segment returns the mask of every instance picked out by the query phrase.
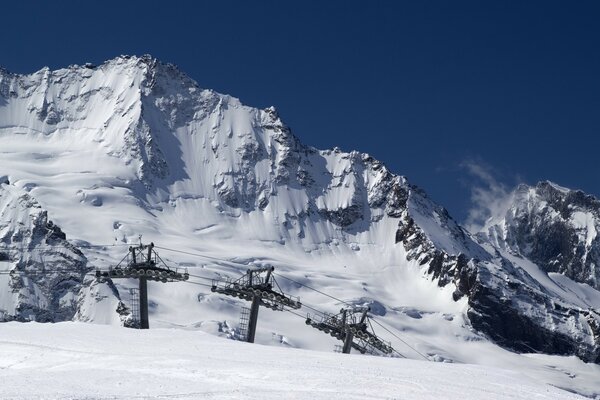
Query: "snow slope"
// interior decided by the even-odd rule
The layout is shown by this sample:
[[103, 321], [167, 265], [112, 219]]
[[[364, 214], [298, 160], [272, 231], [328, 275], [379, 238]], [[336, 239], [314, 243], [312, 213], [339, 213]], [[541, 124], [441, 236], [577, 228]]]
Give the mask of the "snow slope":
[[377, 399], [448, 400], [511, 399], [515, 400], [546, 399], [574, 400], [583, 398], [543, 382], [544, 371], [519, 368], [511, 370], [481, 366], [437, 363], [391, 358], [370, 357], [268, 347], [220, 339], [203, 333], [171, 329], [143, 331], [107, 326], [96, 326], [74, 323], [63, 323], [50, 325], [6, 323], [2, 327], [0, 338], [0, 396], [4, 399], [65, 399], [69, 398], [102, 399], [196, 399], [200, 398], [215, 399]]
[[[29, 76], [0, 74], [6, 104], [0, 108], [1, 169], [15, 185], [31, 190], [32, 194], [46, 204], [64, 230], [78, 232], [78, 238], [97, 243], [137, 240], [138, 233], [149, 232], [167, 234], [165, 226], [177, 231], [177, 236], [217, 237], [281, 242], [286, 241], [292, 246], [300, 242], [305, 250], [336, 239], [345, 244], [340, 225], [355, 241], [371, 243], [392, 235], [370, 224], [383, 218], [394, 204], [391, 186], [406, 186], [402, 179], [393, 177], [380, 163], [359, 152], [319, 151], [300, 144], [278, 117], [275, 109], [258, 110], [242, 105], [237, 99], [202, 89], [175, 68], [148, 57], [120, 57], [93, 69], [75, 66], [57, 71], [42, 70]], [[96, 230], [82, 229], [81, 217], [94, 223]]]

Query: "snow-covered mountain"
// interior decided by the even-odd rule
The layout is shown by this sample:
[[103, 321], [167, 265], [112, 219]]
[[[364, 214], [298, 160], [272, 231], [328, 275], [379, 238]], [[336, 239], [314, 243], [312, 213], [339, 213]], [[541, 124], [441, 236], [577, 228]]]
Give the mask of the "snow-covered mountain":
[[[131, 317], [126, 306], [129, 287], [136, 282], [97, 283], [86, 274], [91, 268], [115, 265], [125, 254], [128, 245], [142, 239], [164, 248], [163, 259], [207, 277], [238, 276], [250, 265], [272, 263], [280, 273], [354, 304], [371, 304], [374, 313], [398, 332], [410, 333], [412, 346], [434, 359], [473, 362], [480, 360], [471, 349], [491, 339], [504, 347], [524, 352], [576, 355], [586, 361], [600, 361], [599, 317], [600, 298], [595, 279], [595, 234], [588, 226], [596, 200], [584, 195], [550, 194], [551, 189], [517, 189], [514, 202], [503, 221], [493, 221], [475, 239], [422, 191], [365, 153], [317, 149], [301, 144], [272, 108], [261, 110], [245, 106], [234, 98], [203, 89], [172, 65], [151, 58], [122, 56], [98, 66], [88, 65], [18, 76], [0, 69], [0, 173], [8, 183], [1, 184], [0, 199], [5, 204], [25, 204], [18, 198], [27, 198], [34, 206], [11, 206], [15, 214], [1, 214], [0, 227], [5, 248], [15, 249], [22, 241], [40, 243], [39, 234], [13, 222], [31, 223], [33, 211], [54, 221], [53, 226], [43, 219], [44, 232], [60, 232], [60, 239], [43, 241], [44, 249], [76, 261], [79, 274], [68, 291], [76, 303], [63, 315], [48, 307], [49, 320], [72, 319], [119, 324]], [[228, 335], [243, 302], [223, 298], [192, 284], [150, 284], [151, 320], [160, 326], [180, 326]], [[278, 343], [298, 347], [330, 350], [333, 344], [286, 313], [261, 314], [258, 342], [268, 343], [269, 332], [279, 338]], [[574, 230], [567, 240], [580, 250], [559, 254], [540, 246], [551, 236], [562, 250], [559, 225], [546, 234], [535, 227], [555, 214], [542, 203], [546, 202]], [[340, 303], [280, 279], [284, 290], [325, 311], [338, 312]], [[25, 319], [14, 297], [0, 297], [4, 319]], [[4, 271], [20, 268], [14, 257], [31, 259], [38, 252], [26, 250], [0, 263]], [[36, 292], [23, 293], [21, 302], [38, 304], [43, 298]], [[40, 258], [34, 268], [60, 268]], [[38, 281], [47, 293], [54, 283]], [[530, 195], [535, 207], [523, 199]], [[68, 246], [72, 254], [58, 250]]]
[[[67, 241], [64, 233], [48, 219], [47, 214], [34, 199], [25, 192], [4, 183], [0, 187], [0, 241], [4, 244], [9, 244], [0, 253], [0, 263], [5, 271], [11, 271], [0, 276], [2, 288], [2, 303], [9, 305], [7, 309], [2, 310], [6, 318], [31, 319], [42, 321], [70, 320], [75, 316], [79, 294], [82, 288], [83, 280], [88, 267], [86, 258], [78, 249]], [[50, 274], [42, 274], [46, 270]]]
[[596, 237], [600, 226], [600, 200], [581, 191], [570, 190], [550, 182], [541, 182], [534, 187], [520, 185], [513, 193], [507, 207], [498, 218], [490, 219], [479, 235], [482, 239], [491, 243], [495, 246], [517, 256], [525, 257], [540, 266], [545, 272], [562, 274], [577, 282], [584, 283], [600, 290], [600, 238]]
[[[93, 320], [101, 309], [105, 315], [113, 318], [103, 321], [116, 323], [131, 318], [113, 285], [99, 285], [89, 274], [92, 268], [86, 257], [75, 245], [68, 241], [64, 232], [48, 218], [47, 212], [25, 191], [10, 185], [6, 178], [0, 178], [0, 244], [0, 286], [2, 290], [0, 296], [0, 319], [5, 320], [55, 322], [75, 319], [85, 321]], [[114, 313], [119, 308], [120, 313]]]
[[[554, 277], [548, 275], [545, 270], [526, 258], [504, 251], [497, 241], [492, 241], [484, 234], [478, 235], [480, 247], [462, 230], [450, 230], [455, 241], [459, 239], [466, 245], [458, 251], [449, 251], [427, 235], [426, 223], [416, 220], [408, 212], [400, 220], [396, 238], [408, 252], [408, 259], [417, 259], [441, 286], [450, 285], [454, 287], [453, 297], [456, 301], [464, 296], [468, 299], [467, 316], [472, 327], [490, 337], [497, 343], [521, 352], [541, 352], [553, 354], [575, 354], [587, 361], [600, 362], [600, 292], [587, 285], [570, 279], [566, 276]], [[447, 215], [441, 219], [441, 226], [450, 220]], [[532, 229], [529, 234], [534, 237], [540, 233]], [[445, 237], [439, 234], [433, 237]]]
[[[1, 73], [0, 92], [3, 98], [0, 110], [0, 125], [6, 150], [25, 141], [35, 147], [36, 166], [8, 165], [5, 174], [12, 177], [20, 170], [27, 168], [29, 184], [41, 188], [39, 165], [45, 164], [45, 186], [49, 186], [49, 175], [56, 177], [54, 185], [76, 190], [71, 205], [84, 215], [96, 212], [88, 206], [96, 207], [104, 215], [104, 204], [113, 196], [121, 196], [137, 210], [141, 204], [148, 212], [157, 211], [190, 225], [187, 214], [202, 215], [202, 221], [192, 222], [191, 232], [203, 230], [213, 221], [229, 220], [238, 234], [249, 226], [263, 225], [262, 232], [248, 232], [248, 238], [281, 241], [291, 238], [309, 247], [343, 237], [339, 233], [342, 229], [356, 235], [371, 229], [371, 223], [398, 212], [396, 206], [401, 187], [407, 185], [402, 178], [394, 176], [380, 163], [359, 152], [321, 151], [302, 145], [281, 121], [274, 109], [259, 110], [244, 106], [236, 99], [202, 89], [171, 65], [165, 65], [149, 57], [120, 57], [96, 68], [76, 67], [55, 71], [44, 69], [32, 75], [24, 76]], [[120, 225], [114, 229], [118, 240], [138, 235]], [[85, 175], [92, 175], [98, 182], [88, 187], [80, 187]], [[64, 175], [71, 176], [71, 183], [63, 182]], [[25, 175], [14, 180], [21, 183]]]

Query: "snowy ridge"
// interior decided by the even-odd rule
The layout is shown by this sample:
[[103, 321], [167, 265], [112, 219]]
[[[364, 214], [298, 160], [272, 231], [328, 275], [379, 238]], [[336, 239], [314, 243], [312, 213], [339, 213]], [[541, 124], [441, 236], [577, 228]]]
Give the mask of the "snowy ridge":
[[[482, 247], [466, 232], [445, 215], [444, 210], [428, 201], [422, 194], [418, 199], [420, 213], [410, 212], [411, 208], [401, 218], [396, 240], [405, 246], [409, 260], [414, 260], [427, 267], [427, 271], [442, 286], [450, 284], [454, 286], [453, 298], [457, 300], [466, 295], [469, 305], [467, 315], [472, 326], [498, 343], [521, 352], [537, 351], [562, 354], [576, 354], [584, 360], [595, 362], [600, 361], [600, 316], [597, 292], [580, 288], [576, 282], [566, 283], [557, 291], [558, 284], [548, 285], [549, 277], [543, 273], [537, 273], [537, 268], [525, 268], [524, 263], [490, 244], [480, 237]], [[433, 216], [423, 223], [423, 215]], [[432, 235], [430, 231], [439, 232]]]
[[595, 266], [600, 265], [600, 239], [596, 237], [600, 226], [600, 202], [595, 198], [580, 191], [570, 190], [550, 182], [542, 182], [533, 188], [523, 184], [512, 193], [512, 200], [503, 214], [499, 218], [489, 221], [478, 237], [511, 254], [529, 259], [545, 271], [564, 274], [577, 282], [584, 283], [596, 288], [600, 288], [600, 270]]
[[[395, 178], [378, 161], [357, 152], [319, 151], [302, 145], [281, 121], [274, 109], [258, 110], [241, 105], [237, 99], [202, 89], [171, 65], [162, 64], [149, 57], [120, 57], [94, 69], [76, 66], [56, 71], [43, 70], [28, 76], [4, 74], [0, 79], [6, 104], [0, 110], [0, 132], [15, 155], [19, 150], [15, 137], [24, 136], [45, 148], [42, 154], [55, 164], [74, 166], [68, 175], [77, 180], [84, 174], [94, 175], [101, 183], [77, 189], [81, 202], [97, 206], [114, 193], [105, 193], [105, 188], [125, 190], [137, 209], [139, 200], [150, 209], [201, 207], [205, 219], [222, 218], [223, 214], [239, 219], [240, 210], [247, 212], [255, 224], [272, 225], [273, 219], [280, 225], [264, 231], [265, 240], [279, 241], [298, 237], [308, 246], [340, 238], [338, 226], [356, 234], [368, 230], [371, 223], [394, 211], [393, 187], [404, 185], [402, 179]], [[315, 228], [311, 222], [322, 217], [331, 222]], [[22, 171], [18, 171], [15, 181], [24, 186]], [[81, 168], [93, 161], [94, 169]], [[87, 163], [79, 158], [86, 155]]]

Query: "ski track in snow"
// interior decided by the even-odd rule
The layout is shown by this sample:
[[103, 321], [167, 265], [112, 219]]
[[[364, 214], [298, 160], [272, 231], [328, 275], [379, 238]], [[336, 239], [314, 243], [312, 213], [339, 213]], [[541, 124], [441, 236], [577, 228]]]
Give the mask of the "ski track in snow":
[[431, 400], [558, 399], [565, 400], [582, 398], [550, 385], [531, 380], [519, 370], [508, 370], [470, 365], [435, 363], [402, 359], [324, 353], [295, 349], [282, 349], [227, 340], [202, 333], [170, 329], [142, 331], [109, 326], [98, 326], [76, 323], [42, 324], [5, 323], [0, 333], [0, 397], [4, 399], [236, 399], [306, 399], [317, 400], [400, 399]]

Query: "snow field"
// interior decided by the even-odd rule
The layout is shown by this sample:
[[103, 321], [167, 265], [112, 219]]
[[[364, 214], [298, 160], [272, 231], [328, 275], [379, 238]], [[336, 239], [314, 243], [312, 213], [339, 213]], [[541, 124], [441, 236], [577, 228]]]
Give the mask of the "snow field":
[[511, 399], [515, 400], [548, 399], [570, 400], [583, 398], [552, 386], [531, 380], [519, 370], [506, 370], [483, 366], [436, 363], [401, 359], [327, 353], [255, 345], [223, 339], [207, 334], [176, 329], [133, 330], [124, 328], [76, 323], [42, 324], [5, 323], [0, 331], [0, 396], [4, 399], [171, 399], [324, 399], [329, 400], [379, 399], [448, 400]]

